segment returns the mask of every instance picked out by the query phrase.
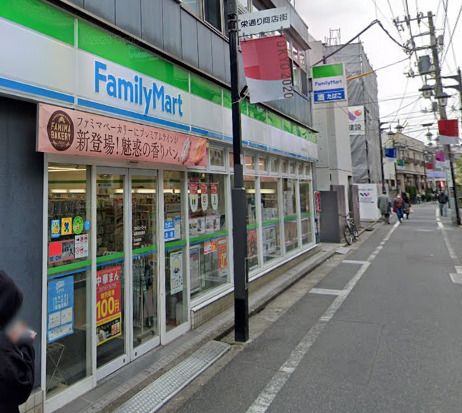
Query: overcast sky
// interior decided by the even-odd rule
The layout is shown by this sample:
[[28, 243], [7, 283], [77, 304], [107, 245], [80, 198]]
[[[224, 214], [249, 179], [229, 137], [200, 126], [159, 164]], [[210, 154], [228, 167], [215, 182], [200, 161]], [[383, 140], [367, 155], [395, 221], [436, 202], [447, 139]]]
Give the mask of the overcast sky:
[[[396, 39], [403, 43], [409, 39], [409, 30], [405, 26], [405, 31], [399, 33], [392, 22], [393, 17], [399, 17], [402, 21], [405, 14], [405, 0], [295, 0], [297, 9], [309, 26], [309, 31], [316, 39], [324, 41], [329, 34], [329, 29], [341, 28], [341, 41], [346, 42], [369, 24], [373, 19], [378, 18]], [[418, 90], [423, 84], [421, 77], [408, 78], [403, 74], [411, 69], [417, 72], [415, 55], [411, 61], [403, 62], [377, 72], [379, 87], [380, 113], [384, 121], [400, 121], [401, 125], [407, 121], [408, 125], [404, 132], [425, 141], [425, 131], [420, 124], [435, 121], [432, 114], [425, 115], [421, 110], [430, 107], [429, 101], [422, 98], [418, 100], [419, 94]], [[390, 40], [377, 24], [360, 37], [372, 66], [376, 69], [406, 58], [404, 51]], [[426, 13], [431, 10], [436, 15], [435, 24], [439, 34], [443, 33], [445, 15], [444, 6], [447, 1], [448, 13], [445, 32], [445, 47], [441, 54], [446, 55], [450, 36], [454, 31], [454, 26], [462, 4], [462, 0], [408, 0], [410, 15], [415, 16], [418, 11]], [[455, 56], [450, 46], [444, 61], [443, 75], [455, 74], [458, 65], [462, 65], [462, 52], [458, 50], [462, 43], [462, 15], [452, 40]], [[454, 96], [448, 106], [448, 115], [454, 117], [459, 115], [458, 93], [452, 89], [446, 89], [447, 93]], [[419, 26], [415, 22], [412, 28], [414, 35], [419, 33]], [[420, 25], [420, 32], [429, 31], [425, 22]], [[428, 43], [429, 36], [420, 38]], [[453, 81], [447, 80], [448, 85]]]

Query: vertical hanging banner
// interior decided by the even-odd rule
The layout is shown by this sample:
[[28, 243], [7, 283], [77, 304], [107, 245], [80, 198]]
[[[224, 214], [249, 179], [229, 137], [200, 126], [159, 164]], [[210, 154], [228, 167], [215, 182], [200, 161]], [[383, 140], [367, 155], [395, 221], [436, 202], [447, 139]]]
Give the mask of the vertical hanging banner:
[[347, 100], [345, 71], [343, 63], [338, 63], [336, 64], [329, 64], [312, 67], [313, 97], [315, 103], [327, 103]]
[[439, 140], [439, 144], [459, 144], [459, 136], [458, 119], [449, 119], [447, 120], [438, 120]]
[[349, 136], [356, 135], [365, 135], [365, 117], [364, 106], [348, 106], [349, 129]]
[[244, 65], [244, 70], [249, 91], [251, 103], [256, 103], [289, 98], [293, 97], [293, 91], [291, 70], [291, 66], [288, 54], [286, 38], [283, 34], [278, 36], [273, 36], [241, 41], [242, 56]]

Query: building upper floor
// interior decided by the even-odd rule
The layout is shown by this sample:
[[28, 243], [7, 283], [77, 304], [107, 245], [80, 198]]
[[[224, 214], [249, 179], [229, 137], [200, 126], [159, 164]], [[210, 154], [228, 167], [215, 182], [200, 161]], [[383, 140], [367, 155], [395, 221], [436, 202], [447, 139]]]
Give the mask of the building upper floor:
[[397, 168], [410, 173], [425, 174], [425, 159], [426, 147], [424, 142], [399, 132], [393, 133], [388, 132], [383, 143], [384, 148], [396, 148], [396, 160]]
[[[230, 67], [227, 36], [226, 20], [227, 0], [53, 0], [49, 1], [74, 12], [89, 16], [109, 26], [117, 32], [121, 32], [126, 37], [137, 41], [141, 44], [203, 75], [216, 83], [226, 87], [230, 84]], [[309, 63], [306, 57], [308, 46], [308, 29], [306, 24], [288, 0], [237, 0], [239, 12], [244, 13], [278, 7], [286, 7], [289, 11], [291, 26], [286, 32], [295, 93], [293, 98], [279, 101], [268, 102], [264, 105], [306, 126], [311, 126], [311, 107], [308, 88], [308, 75]], [[242, 88], [246, 84], [241, 63], [240, 66]]]

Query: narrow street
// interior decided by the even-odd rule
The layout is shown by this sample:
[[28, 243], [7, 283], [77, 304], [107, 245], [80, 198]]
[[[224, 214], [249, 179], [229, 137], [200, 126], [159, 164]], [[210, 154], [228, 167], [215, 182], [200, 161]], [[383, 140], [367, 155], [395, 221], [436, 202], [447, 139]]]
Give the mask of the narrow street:
[[260, 335], [235, 353], [234, 357], [206, 380], [192, 385], [177, 397], [176, 406], [166, 405], [164, 411], [231, 413], [300, 412], [460, 412], [462, 404], [462, 288], [451, 281], [450, 273], [455, 273], [458, 259], [447, 247], [445, 239], [450, 243], [450, 249], [458, 254], [462, 235], [452, 227], [448, 218], [439, 219], [435, 213], [435, 204], [415, 207], [415, 213], [400, 225], [379, 226], [357, 250], [344, 256], [313, 290], [303, 296]]

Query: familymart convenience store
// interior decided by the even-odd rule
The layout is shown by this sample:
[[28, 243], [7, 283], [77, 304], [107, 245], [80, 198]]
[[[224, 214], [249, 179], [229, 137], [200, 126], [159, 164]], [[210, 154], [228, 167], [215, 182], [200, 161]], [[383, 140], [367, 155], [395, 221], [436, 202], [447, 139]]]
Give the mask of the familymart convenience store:
[[[13, 254], [4, 261], [24, 265], [31, 278], [42, 273], [41, 355], [39, 382], [45, 394], [47, 411], [52, 411], [96, 385], [99, 380], [161, 344], [166, 344], [200, 322], [193, 315], [233, 292], [231, 183], [232, 179], [230, 91], [182, 67], [153, 54], [78, 18], [38, 0], [18, 0], [0, 4], [0, 138], [8, 142], [9, 158], [22, 160], [21, 168], [30, 172], [20, 181], [13, 162], [8, 174], [19, 182], [43, 175], [43, 197], [41, 265]], [[248, 223], [248, 262], [252, 281], [314, 246], [312, 181], [312, 164], [318, 153], [313, 132], [260, 106], [242, 103]], [[18, 194], [10, 198], [19, 214], [24, 209], [24, 218], [38, 211], [27, 203], [35, 200], [23, 191], [24, 202], [15, 204]], [[27, 243], [28, 230], [7, 242]], [[12, 192], [0, 186], [0, 199]], [[30, 288], [25, 295], [41, 294]], [[26, 13], [33, 4], [34, 14]]]

